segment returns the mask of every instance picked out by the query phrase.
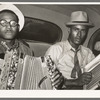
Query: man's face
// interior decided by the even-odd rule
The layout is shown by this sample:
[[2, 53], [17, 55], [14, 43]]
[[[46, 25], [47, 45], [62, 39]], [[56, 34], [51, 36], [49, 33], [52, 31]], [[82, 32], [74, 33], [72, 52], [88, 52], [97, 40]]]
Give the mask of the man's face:
[[74, 25], [76, 26], [72, 26], [70, 29], [70, 33], [69, 38], [70, 42], [71, 42], [75, 45], [79, 45], [83, 43], [85, 40], [87, 36], [88, 31], [88, 27], [83, 25]]
[[[0, 38], [2, 38], [6, 40], [10, 40], [14, 39], [17, 34], [17, 33], [19, 30], [19, 25], [17, 24], [14, 26], [10, 25], [12, 24], [18, 23], [17, 17], [12, 13], [8, 12], [2, 12], [0, 15], [0, 22], [3, 24], [0, 24]], [[6, 21], [6, 25], [5, 23]], [[14, 23], [14, 22], [15, 22], [16, 23]]]

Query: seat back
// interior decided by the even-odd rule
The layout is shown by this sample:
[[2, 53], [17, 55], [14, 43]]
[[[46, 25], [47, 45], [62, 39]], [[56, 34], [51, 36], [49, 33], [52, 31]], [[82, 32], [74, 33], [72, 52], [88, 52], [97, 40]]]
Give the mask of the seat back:
[[34, 52], [34, 56], [37, 57], [46, 55], [45, 54], [45, 53], [50, 46], [50, 44], [44, 43], [29, 43], [30, 46]]

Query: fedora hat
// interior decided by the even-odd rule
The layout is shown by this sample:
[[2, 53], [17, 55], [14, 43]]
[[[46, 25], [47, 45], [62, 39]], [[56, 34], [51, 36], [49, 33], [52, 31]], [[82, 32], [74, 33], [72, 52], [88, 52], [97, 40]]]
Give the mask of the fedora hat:
[[0, 11], [7, 10], [9, 10], [13, 12], [18, 16], [19, 22], [18, 24], [20, 25], [19, 30], [20, 31], [21, 31], [24, 25], [25, 19], [24, 20], [24, 15], [22, 13], [15, 5], [11, 4], [1, 4], [0, 7]]
[[69, 27], [73, 25], [83, 25], [87, 26], [91, 28], [92, 27], [93, 27], [95, 26], [91, 23], [89, 23], [89, 18], [86, 12], [82, 11], [76, 11], [71, 13], [71, 17], [70, 22], [66, 23], [66, 26]]

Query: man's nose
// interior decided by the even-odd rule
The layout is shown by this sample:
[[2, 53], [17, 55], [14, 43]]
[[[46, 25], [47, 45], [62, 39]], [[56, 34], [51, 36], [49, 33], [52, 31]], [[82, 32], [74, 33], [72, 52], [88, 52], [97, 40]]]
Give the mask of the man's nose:
[[11, 27], [11, 25], [9, 23], [6, 25], [7, 29], [10, 29]]
[[81, 30], [79, 30], [77, 34], [77, 36], [81, 36]]

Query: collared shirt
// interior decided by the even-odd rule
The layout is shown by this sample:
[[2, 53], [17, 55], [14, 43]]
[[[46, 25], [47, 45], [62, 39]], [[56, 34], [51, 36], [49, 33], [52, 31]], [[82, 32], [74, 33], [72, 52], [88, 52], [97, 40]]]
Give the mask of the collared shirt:
[[[15, 49], [16, 48], [17, 49], [19, 53], [23, 53], [24, 56], [23, 57], [26, 55], [32, 55], [33, 57], [34, 53], [26, 43], [22, 40], [20, 40], [16, 39], [14, 44], [11, 48], [10, 46], [10, 49]], [[6, 46], [5, 48], [1, 43], [1, 39], [0, 41], [0, 55], [1, 57], [0, 58], [4, 58], [2, 56], [2, 54], [5, 54], [7, 49], [6, 50]]]
[[[75, 50], [70, 44], [68, 41], [69, 40], [65, 41], [64, 41], [56, 44], [52, 46], [47, 50], [46, 55], [50, 55], [52, 59], [55, 63], [55, 64], [60, 71], [63, 75], [65, 78], [70, 79], [71, 79], [71, 72], [74, 66], [74, 58], [75, 52], [74, 52]], [[95, 58], [94, 54], [92, 52], [89, 48], [83, 47], [85, 46], [80, 45], [79, 49], [80, 47], [80, 49], [77, 54], [79, 62], [79, 64], [83, 73], [84, 70], [84, 67], [92, 60]]]

